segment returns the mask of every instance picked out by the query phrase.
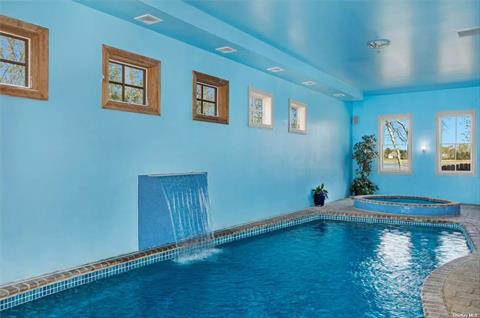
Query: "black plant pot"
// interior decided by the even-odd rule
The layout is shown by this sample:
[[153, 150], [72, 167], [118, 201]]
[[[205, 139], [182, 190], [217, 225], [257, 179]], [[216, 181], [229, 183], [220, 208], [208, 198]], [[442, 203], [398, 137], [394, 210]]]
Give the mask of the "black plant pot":
[[325, 200], [325, 195], [322, 193], [314, 193], [314, 202], [315, 206], [324, 206]]

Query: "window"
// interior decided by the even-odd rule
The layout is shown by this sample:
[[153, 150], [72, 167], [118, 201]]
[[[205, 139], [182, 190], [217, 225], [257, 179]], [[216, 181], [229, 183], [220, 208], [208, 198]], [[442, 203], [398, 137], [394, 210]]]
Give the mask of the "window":
[[438, 173], [448, 175], [454, 174], [461, 175], [474, 175], [475, 157], [475, 145], [474, 141], [475, 137], [475, 113], [472, 111], [464, 111], [462, 112], [450, 112], [437, 114], [437, 165]]
[[412, 161], [411, 158], [411, 142], [412, 138], [411, 125], [411, 115], [389, 115], [391, 116], [380, 117], [379, 122], [380, 150], [380, 158], [379, 171], [387, 173], [410, 173]]
[[228, 98], [229, 92], [229, 82], [225, 80], [205, 74], [193, 71], [193, 101], [192, 118], [195, 120], [212, 122], [217, 123], [228, 124], [229, 118]]
[[4, 16], [0, 16], [0, 94], [44, 100], [48, 99], [48, 29], [22, 21]]
[[250, 87], [249, 94], [249, 127], [268, 128], [273, 128], [272, 119], [272, 95], [268, 93], [264, 92], [251, 88]]
[[302, 134], [306, 134], [306, 124], [307, 120], [306, 115], [306, 105], [296, 101], [290, 100], [289, 103], [289, 132]]
[[160, 62], [150, 58], [103, 45], [103, 75], [102, 98], [104, 108], [133, 112], [160, 115]]

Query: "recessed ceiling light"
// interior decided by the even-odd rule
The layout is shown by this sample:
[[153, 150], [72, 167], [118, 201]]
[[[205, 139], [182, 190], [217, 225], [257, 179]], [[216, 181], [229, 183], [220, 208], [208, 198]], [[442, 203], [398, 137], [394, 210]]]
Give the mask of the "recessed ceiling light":
[[336, 97], [345, 97], [345, 94], [343, 93], [334, 93], [333, 96]]
[[162, 19], [157, 17], [150, 14], [143, 14], [145, 15], [138, 16], [134, 18], [136, 20], [144, 23], [148, 25], [150, 25], [158, 23], [163, 21]]
[[216, 50], [225, 54], [232, 53], [236, 52], [237, 50], [233, 48], [228, 46], [226, 46], [222, 47], [216, 48]]
[[280, 67], [276, 66], [268, 68], [267, 69], [268, 71], [276, 73], [276, 72], [280, 72], [284, 71], [284, 69]]
[[387, 39], [375, 39], [367, 42], [367, 44], [368, 48], [375, 49], [381, 49], [385, 48], [389, 46], [391, 42]]
[[464, 37], [469, 36], [480, 35], [480, 27], [473, 27], [464, 29], [460, 30], [457, 30], [457, 33], [459, 37]]
[[301, 83], [306, 86], [311, 86], [316, 84], [316, 82], [309, 80], [310, 81], [305, 81]]

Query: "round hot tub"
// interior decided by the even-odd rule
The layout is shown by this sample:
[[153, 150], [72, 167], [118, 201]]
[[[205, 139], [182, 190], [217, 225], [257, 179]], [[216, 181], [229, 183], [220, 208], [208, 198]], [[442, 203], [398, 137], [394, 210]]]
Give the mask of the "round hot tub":
[[394, 195], [365, 195], [354, 197], [354, 207], [358, 209], [375, 212], [395, 214], [405, 215], [428, 216], [455, 216], [460, 214], [460, 204], [458, 203], [445, 200], [434, 199], [422, 197]]

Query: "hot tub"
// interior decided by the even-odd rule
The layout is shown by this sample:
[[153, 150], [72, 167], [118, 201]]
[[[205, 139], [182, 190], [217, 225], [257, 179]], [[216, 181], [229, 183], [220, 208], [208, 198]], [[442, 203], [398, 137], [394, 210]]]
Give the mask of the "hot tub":
[[444, 200], [412, 196], [390, 195], [365, 195], [354, 197], [354, 207], [358, 209], [375, 212], [395, 214], [405, 215], [428, 216], [455, 216], [460, 214], [460, 204], [455, 202]]

